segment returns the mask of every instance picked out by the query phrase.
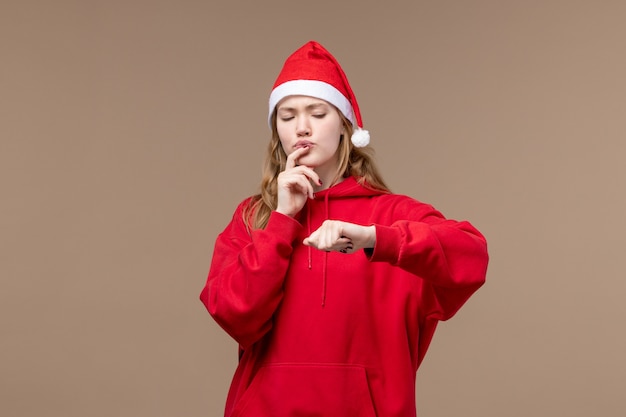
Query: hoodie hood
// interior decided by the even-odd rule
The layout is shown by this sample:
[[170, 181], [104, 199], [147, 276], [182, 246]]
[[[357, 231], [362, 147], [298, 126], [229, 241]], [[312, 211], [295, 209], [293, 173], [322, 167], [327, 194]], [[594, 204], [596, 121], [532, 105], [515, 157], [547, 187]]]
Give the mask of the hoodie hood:
[[[373, 189], [367, 186], [363, 178], [358, 180], [356, 178], [351, 176], [346, 178], [340, 183], [333, 186], [327, 189], [317, 192], [315, 196], [316, 199], [321, 198], [336, 199], [340, 198], [361, 197], [366, 197], [387, 194], [390, 192], [386, 191]], [[361, 180], [363, 184], [360, 183]]]

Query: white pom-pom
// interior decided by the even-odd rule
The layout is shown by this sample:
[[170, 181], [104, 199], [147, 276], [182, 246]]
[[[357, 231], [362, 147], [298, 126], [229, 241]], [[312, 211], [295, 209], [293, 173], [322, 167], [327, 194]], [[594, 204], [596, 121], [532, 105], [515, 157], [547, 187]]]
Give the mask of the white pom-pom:
[[364, 147], [368, 145], [370, 141], [370, 136], [368, 131], [357, 127], [353, 133], [351, 139], [352, 142], [355, 147]]

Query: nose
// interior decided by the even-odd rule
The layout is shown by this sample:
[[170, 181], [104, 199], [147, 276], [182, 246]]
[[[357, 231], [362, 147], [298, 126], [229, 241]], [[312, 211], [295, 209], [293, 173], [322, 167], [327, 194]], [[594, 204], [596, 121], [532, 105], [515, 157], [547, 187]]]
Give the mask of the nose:
[[296, 133], [298, 137], [305, 137], [310, 136], [311, 132], [307, 117], [299, 117], [297, 121], [296, 129]]

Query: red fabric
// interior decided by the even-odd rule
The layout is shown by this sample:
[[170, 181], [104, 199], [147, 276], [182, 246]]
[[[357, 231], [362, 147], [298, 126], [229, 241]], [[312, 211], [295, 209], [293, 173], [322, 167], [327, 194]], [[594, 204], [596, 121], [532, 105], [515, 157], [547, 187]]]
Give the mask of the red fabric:
[[[296, 219], [273, 212], [266, 228], [248, 233], [242, 219], [243, 202], [237, 209], [231, 222], [217, 239], [208, 279], [200, 298], [218, 324], [238, 342], [243, 352], [230, 389], [225, 416], [372, 416], [415, 416], [415, 378], [439, 320], [448, 320], [485, 281], [488, 258], [485, 238], [471, 224], [446, 219], [432, 207], [405, 196], [374, 192], [361, 186], [351, 177], [338, 185], [318, 193]], [[326, 218], [366, 225], [376, 224], [376, 246], [373, 250], [347, 254], [323, 252], [301, 245], [309, 230], [316, 230]]]

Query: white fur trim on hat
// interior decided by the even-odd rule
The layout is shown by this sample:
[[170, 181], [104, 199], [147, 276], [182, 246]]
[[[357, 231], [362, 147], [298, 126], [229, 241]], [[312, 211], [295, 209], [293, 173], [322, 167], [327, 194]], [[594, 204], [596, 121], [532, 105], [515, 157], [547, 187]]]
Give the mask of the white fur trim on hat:
[[322, 99], [332, 104], [339, 109], [342, 113], [352, 124], [356, 128], [356, 123], [351, 103], [340, 91], [331, 85], [325, 82], [316, 80], [292, 80], [284, 83], [274, 88], [270, 95], [268, 123], [271, 125], [271, 117], [277, 104], [284, 98], [288, 96], [301, 95]]

